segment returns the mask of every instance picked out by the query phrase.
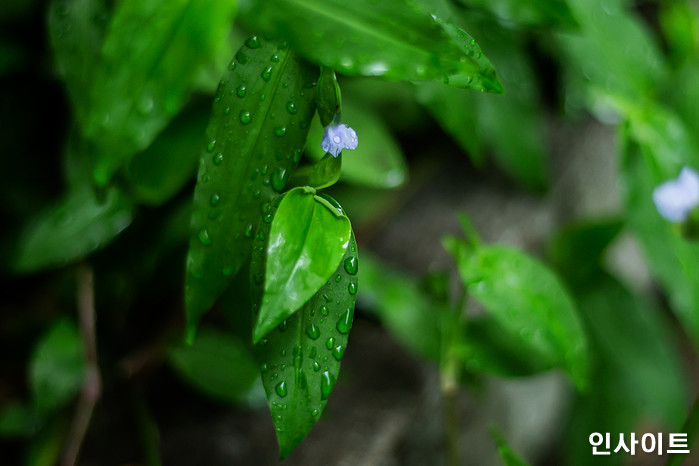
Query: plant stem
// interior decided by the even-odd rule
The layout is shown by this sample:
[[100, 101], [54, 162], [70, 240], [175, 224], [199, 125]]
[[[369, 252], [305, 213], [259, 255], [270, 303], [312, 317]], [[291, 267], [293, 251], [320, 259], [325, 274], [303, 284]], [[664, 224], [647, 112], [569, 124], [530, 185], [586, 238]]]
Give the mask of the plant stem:
[[72, 466], [76, 464], [81, 446], [86, 435], [95, 405], [101, 395], [101, 383], [97, 355], [95, 323], [93, 271], [90, 265], [83, 264], [78, 267], [77, 274], [77, 305], [79, 325], [87, 363], [86, 377], [83, 384], [75, 414], [70, 430], [61, 465], [66, 466]]

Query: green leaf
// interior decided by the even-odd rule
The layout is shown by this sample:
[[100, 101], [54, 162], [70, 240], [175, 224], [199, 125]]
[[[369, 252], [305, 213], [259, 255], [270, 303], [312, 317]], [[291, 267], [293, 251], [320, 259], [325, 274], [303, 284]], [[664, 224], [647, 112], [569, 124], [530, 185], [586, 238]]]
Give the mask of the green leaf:
[[517, 24], [527, 26], [551, 26], [561, 28], [573, 28], [577, 24], [574, 18], [566, 0], [529, 0], [525, 1], [519, 0], [460, 0], [458, 1], [466, 6], [486, 9], [503, 20]]
[[317, 87], [318, 99], [318, 113], [322, 125], [327, 126], [331, 124], [337, 115], [341, 114], [341, 109], [342, 101], [340, 88], [333, 70], [327, 67], [321, 67], [321, 73], [319, 78]]
[[443, 23], [420, 10], [413, 2], [404, 0], [386, 0], [379, 2], [360, 0], [349, 2], [337, 0], [242, 0], [240, 11], [242, 19], [253, 29], [288, 40], [293, 48], [311, 60], [348, 75], [380, 76], [392, 80], [435, 80], [452, 83], [458, 86], [503, 92], [493, 68], [476, 43], [468, 34], [451, 25]]
[[30, 364], [30, 383], [36, 408], [40, 412], [44, 413], [54, 411], [68, 403], [79, 391], [84, 379], [86, 371], [86, 361], [82, 343], [77, 330], [72, 322], [63, 320], [57, 323], [42, 337], [34, 351]]
[[315, 195], [315, 191], [309, 188], [295, 188], [284, 195], [273, 218], [267, 243], [265, 272], [264, 277], [264, 293], [257, 322], [253, 334], [253, 342], [257, 341], [290, 316], [315, 294], [332, 275], [344, 255], [349, 243], [351, 232], [349, 219], [323, 198]]
[[81, 189], [70, 192], [62, 199], [38, 215], [20, 234], [12, 264], [15, 271], [23, 273], [32, 272], [44, 268], [62, 266], [82, 258], [109, 243], [132, 222], [132, 207], [130, 201], [115, 188], [108, 190], [102, 203], [95, 197], [95, 193], [88, 186]]
[[209, 109], [198, 107], [177, 116], [146, 150], [136, 155], [127, 166], [126, 175], [130, 182], [136, 200], [151, 205], [159, 205], [167, 201], [183, 188], [194, 176], [201, 148], [205, 140], [205, 133], [209, 118]]
[[[347, 346], [347, 338], [352, 324], [357, 286], [357, 275], [358, 267], [356, 242], [352, 233], [344, 255], [337, 268], [319, 290], [297, 311], [261, 340], [257, 347], [260, 368], [280, 449], [280, 458], [286, 457], [305, 437], [320, 417], [330, 393], [339, 375], [341, 358]], [[265, 269], [266, 238], [270, 233], [270, 226], [261, 221], [256, 239], [252, 263], [253, 283], [258, 296], [262, 295], [262, 280], [258, 279]]]
[[309, 186], [318, 189], [322, 189], [334, 185], [340, 178], [342, 167], [342, 152], [336, 157], [328, 153], [319, 161], [311, 165], [304, 166], [298, 169], [291, 178], [290, 185], [297, 186]]
[[224, 77], [214, 104], [211, 122], [207, 131], [209, 143], [200, 160], [198, 180], [195, 191], [191, 233], [187, 264], [186, 302], [189, 339], [193, 337], [198, 320], [228, 286], [232, 278], [249, 259], [254, 229], [261, 217], [270, 213], [269, 201], [282, 190], [300, 159], [314, 109], [314, 69], [302, 64], [291, 50], [275, 42], [263, 41], [254, 36], [237, 54], [228, 74]]
[[259, 368], [254, 356], [237, 337], [211, 328], [202, 328], [199, 332], [196, 342], [191, 346], [183, 345], [172, 348], [169, 353], [169, 362], [179, 375], [187, 382], [197, 389], [211, 397], [224, 402], [238, 404], [253, 401], [259, 379]]
[[[405, 183], [408, 178], [408, 169], [399, 145], [383, 121], [375, 114], [350, 101], [345, 100], [343, 104], [343, 121], [357, 131], [359, 142], [357, 149], [353, 151], [343, 151], [341, 180], [365, 186], [380, 188], [395, 188]], [[321, 146], [324, 131], [317, 119], [314, 119], [308, 138], [307, 154], [314, 160], [320, 160], [326, 155]]]
[[174, 115], [178, 113], [188, 96], [198, 69], [209, 60], [219, 43], [225, 39], [236, 5], [236, 0], [123, 0], [118, 3], [105, 38], [99, 65], [96, 69], [91, 94], [91, 106], [85, 129], [86, 135], [100, 146], [95, 161], [95, 181], [103, 187], [116, 170], [136, 152], [148, 146]]
[[4, 406], [0, 413], [0, 437], [10, 438], [17, 437], [28, 437], [36, 433], [40, 425], [40, 418], [35, 409], [31, 404], [25, 403], [15, 402]]
[[523, 348], [537, 353], [542, 362], [563, 368], [579, 388], [583, 389], [587, 386], [588, 366], [585, 337], [573, 302], [556, 275], [538, 261], [516, 250], [497, 246], [480, 246], [474, 248], [458, 240], [450, 240], [445, 245], [455, 258], [460, 275], [468, 293], [485, 307], [502, 327], [512, 334]]
[[65, 82], [77, 117], [84, 128], [91, 103], [90, 92], [94, 77], [96, 66], [100, 59], [100, 54], [109, 17], [107, 8], [102, 0], [53, 0], [49, 6], [48, 19], [48, 28], [51, 44], [58, 73]]
[[362, 259], [362, 293], [359, 299], [363, 309], [373, 310], [391, 334], [402, 344], [416, 354], [433, 361], [439, 361], [441, 342], [441, 331], [440, 326], [441, 316], [450, 310], [445, 306], [435, 301], [421, 291], [418, 282], [381, 264], [379, 260], [365, 253]]
[[504, 465], [505, 466], [527, 466], [528, 464], [514, 451], [500, 431], [493, 427], [490, 430], [499, 455]]
[[621, 169], [622, 190], [630, 224], [640, 242], [653, 275], [667, 292], [673, 310], [694, 342], [695, 346], [699, 347], [699, 275], [699, 243], [686, 240], [665, 220], [658, 213], [652, 201], [652, 192], [659, 184], [677, 176], [683, 166], [699, 167], [699, 152], [679, 119], [659, 108], [652, 107], [637, 113], [634, 118], [622, 132], [623, 154]]

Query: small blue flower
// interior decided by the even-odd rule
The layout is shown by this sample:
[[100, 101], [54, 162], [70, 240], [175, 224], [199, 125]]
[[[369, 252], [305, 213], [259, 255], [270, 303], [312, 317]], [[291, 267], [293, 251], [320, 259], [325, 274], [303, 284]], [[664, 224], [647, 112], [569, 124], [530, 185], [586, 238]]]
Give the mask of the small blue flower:
[[675, 222], [681, 222], [686, 219], [690, 211], [699, 205], [699, 176], [695, 171], [688, 167], [684, 167], [676, 179], [668, 181], [655, 188], [653, 192], [653, 200], [657, 209], [661, 216], [670, 221]]
[[335, 157], [337, 157], [343, 149], [348, 149], [353, 150], [357, 148], [358, 142], [358, 137], [356, 131], [344, 124], [326, 127], [321, 146], [324, 151], [331, 154]]

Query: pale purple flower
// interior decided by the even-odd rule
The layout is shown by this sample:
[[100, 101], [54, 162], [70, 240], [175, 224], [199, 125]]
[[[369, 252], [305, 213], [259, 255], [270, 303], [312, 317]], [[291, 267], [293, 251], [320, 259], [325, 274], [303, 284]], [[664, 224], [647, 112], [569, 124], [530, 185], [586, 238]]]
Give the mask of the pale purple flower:
[[668, 181], [655, 188], [653, 192], [653, 200], [658, 211], [662, 217], [672, 222], [681, 222], [686, 219], [690, 211], [699, 205], [699, 176], [692, 168], [684, 167], [676, 179]]
[[324, 151], [331, 154], [335, 157], [337, 157], [343, 149], [348, 149], [353, 150], [357, 148], [358, 142], [358, 137], [356, 131], [344, 124], [332, 126], [326, 127], [321, 146]]

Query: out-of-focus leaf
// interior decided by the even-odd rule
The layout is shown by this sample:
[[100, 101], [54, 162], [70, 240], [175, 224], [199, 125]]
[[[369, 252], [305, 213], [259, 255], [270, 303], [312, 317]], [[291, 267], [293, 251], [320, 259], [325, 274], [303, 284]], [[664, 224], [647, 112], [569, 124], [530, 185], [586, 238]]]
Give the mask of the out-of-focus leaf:
[[27, 53], [20, 47], [10, 42], [0, 41], [0, 77], [20, 66], [27, 61]]
[[345, 254], [348, 247], [351, 234], [351, 226], [348, 218], [322, 197], [315, 195], [315, 191], [307, 188], [295, 188], [284, 195], [274, 215], [266, 244], [266, 262], [264, 276], [264, 292], [257, 322], [253, 334], [253, 342], [258, 342], [261, 338], [294, 313], [315, 294], [332, 275]]
[[633, 15], [627, 2], [623, 0], [567, 0], [580, 27], [575, 32], [558, 34], [569, 64], [568, 69], [576, 71], [575, 79], [594, 89], [596, 93], [588, 93], [587, 97], [594, 100], [590, 103], [593, 108], [602, 102], [596, 99], [610, 95], [633, 100], [647, 99], [655, 94], [658, 83], [663, 79], [665, 72], [664, 62], [658, 46], [638, 18]]
[[403, 0], [386, 0], [379, 2], [368, 0], [345, 1], [340, 0], [241, 0], [241, 18], [255, 30], [284, 38], [301, 54], [312, 60], [348, 75], [382, 76], [392, 80], [435, 80], [452, 83], [458, 86], [503, 92], [492, 66], [476, 43], [469, 35], [450, 24], [442, 23], [421, 10], [411, 2]]
[[359, 298], [362, 307], [376, 312], [383, 323], [399, 342], [418, 355], [434, 361], [439, 361], [441, 338], [440, 324], [442, 315], [450, 310], [447, 307], [430, 299], [426, 294], [421, 292], [417, 281], [381, 265], [378, 260], [367, 253], [362, 256], [362, 293]]
[[479, 302], [491, 313], [498, 323], [517, 338], [519, 343], [529, 351], [535, 352], [544, 364], [549, 364], [564, 369], [579, 388], [584, 389], [588, 382], [588, 359], [585, 336], [573, 302], [556, 275], [540, 262], [518, 251], [503, 247], [491, 246], [470, 246], [458, 239], [445, 240], [445, 245], [455, 258], [463, 282], [469, 294]]
[[309, 186], [319, 190], [333, 185], [339, 180], [342, 169], [342, 152], [336, 157], [328, 153], [320, 160], [316, 163], [299, 168], [290, 179], [290, 185], [295, 186]]
[[336, 78], [335, 72], [331, 68], [325, 67], [321, 67], [321, 73], [319, 78], [317, 87], [318, 99], [318, 113], [322, 126], [328, 126], [335, 118], [335, 116], [341, 113], [341, 109], [342, 101], [340, 88]]
[[100, 54], [109, 17], [107, 8], [103, 0], [55, 0], [50, 3], [48, 18], [48, 28], [51, 44], [58, 73], [65, 81], [76, 115], [82, 126], [86, 127], [86, 118], [91, 106], [91, 90], [96, 68], [100, 58]]
[[699, 147], [699, 106], [693, 104], [699, 100], [699, 71], [699, 61], [688, 61], [674, 73], [673, 79], [668, 82], [669, 100], [675, 110], [682, 119], [689, 134], [693, 139], [695, 145]]
[[56, 417], [43, 428], [40, 431], [37, 435], [32, 438], [28, 446], [26, 455], [23, 464], [26, 466], [55, 466], [59, 461], [61, 455], [64, 450], [66, 439], [70, 430], [70, 425], [67, 418], [63, 417]]
[[115, 188], [110, 189], [101, 203], [89, 186], [69, 193], [61, 200], [44, 211], [21, 232], [15, 251], [13, 267], [17, 272], [26, 273], [49, 267], [61, 266], [77, 260], [106, 245], [128, 226], [132, 219], [132, 206], [129, 200]]
[[40, 412], [50, 412], [60, 408], [71, 400], [78, 392], [83, 382], [86, 371], [86, 361], [81, 340], [77, 330], [72, 322], [62, 320], [55, 324], [40, 340], [35, 350], [30, 363], [30, 383], [36, 408]]
[[622, 191], [627, 208], [629, 223], [640, 242], [653, 274], [666, 291], [673, 309], [682, 323], [686, 332], [693, 338], [695, 345], [699, 346], [699, 276], [699, 243], [686, 240], [665, 220], [659, 215], [652, 201], [652, 192], [659, 184], [677, 176], [683, 165], [699, 169], [699, 152], [682, 123], [676, 116], [654, 107], [636, 111], [622, 134], [623, 156], [621, 169]]
[[[613, 437], [619, 433], [636, 431], [639, 425], [659, 426], [659, 430], [679, 431], [687, 404], [687, 383], [683, 376], [683, 369], [667, 324], [661, 317], [660, 313], [646, 302], [633, 296], [616, 280], [601, 270], [597, 275], [598, 282], [581, 295], [578, 301], [580, 310], [589, 331], [591, 352], [594, 364], [591, 382], [595, 389], [583, 394], [576, 400], [571, 418], [572, 422], [569, 434], [571, 449], [567, 455], [572, 465], [599, 465], [598, 457], [592, 457], [588, 438], [591, 432], [611, 432]], [[609, 464], [620, 463], [619, 458], [612, 458]]]
[[699, 51], [699, 12], [697, 9], [697, 5], [690, 2], [665, 2], [660, 5], [659, 21], [662, 28], [663, 36], [667, 42], [670, 56], [675, 65], [680, 64], [688, 60], [695, 60]]
[[136, 155], [127, 166], [126, 173], [131, 183], [136, 199], [147, 204], [156, 205], [164, 203], [177, 193], [194, 175], [201, 148], [205, 140], [205, 133], [209, 117], [208, 108], [196, 108], [177, 116], [146, 150]]
[[37, 430], [40, 425], [40, 419], [34, 407], [27, 403], [22, 403], [16, 402], [5, 406], [0, 412], [0, 437], [27, 437], [33, 435]]
[[122, 0], [117, 5], [102, 47], [101, 61], [95, 72], [91, 94], [90, 112], [86, 122], [85, 134], [99, 145], [99, 150], [96, 154], [94, 173], [97, 184], [104, 186], [116, 170], [136, 152], [147, 147], [183, 105], [190, 91], [197, 69], [208, 60], [218, 44], [225, 39], [236, 5], [236, 0]]
[[491, 434], [496, 445], [500, 457], [504, 465], [505, 466], [526, 466], [528, 465], [512, 448], [508, 443], [502, 433], [493, 427], [491, 427]]
[[[408, 169], [399, 146], [387, 127], [377, 115], [372, 112], [366, 110], [352, 102], [345, 100], [342, 111], [343, 121], [357, 131], [359, 142], [357, 149], [353, 151], [343, 151], [343, 156], [341, 180], [365, 186], [380, 188], [394, 188], [406, 183], [408, 176]], [[308, 138], [307, 153], [315, 160], [321, 160], [326, 153], [321, 147], [323, 135], [323, 129], [318, 120], [314, 118]]]
[[518, 25], [531, 26], [552, 26], [558, 28], [573, 28], [577, 24], [574, 18], [566, 0], [472, 0], [459, 0], [459, 2], [467, 6], [486, 9], [505, 21], [514, 23]]
[[596, 279], [599, 272], [603, 252], [618, 234], [624, 225], [623, 220], [613, 218], [603, 220], [574, 224], [562, 228], [553, 239], [550, 246], [550, 257], [557, 270], [577, 289], [585, 287]]
[[[357, 285], [358, 260], [356, 242], [352, 234], [344, 256], [326, 283], [295, 313], [262, 339], [257, 346], [260, 368], [280, 449], [280, 459], [286, 457], [305, 437], [320, 417], [333, 387], [339, 375], [341, 358], [347, 346], [348, 334], [352, 325]], [[266, 238], [270, 236], [269, 225], [261, 222], [257, 233], [251, 268], [253, 277], [259, 276], [266, 268]], [[254, 279], [253, 286], [259, 300], [263, 293], [262, 280]]]
[[301, 63], [291, 50], [274, 42], [265, 41], [252, 37], [236, 55], [236, 60], [231, 63], [229, 73], [224, 77], [213, 107], [213, 115], [207, 133], [209, 142], [200, 160], [198, 179], [195, 191], [191, 233], [187, 264], [186, 302], [189, 339], [193, 338], [197, 321], [212, 305], [250, 256], [254, 229], [261, 217], [270, 213], [269, 201], [278, 193], [282, 191], [300, 159], [314, 109], [314, 94], [315, 70]]
[[192, 346], [183, 345], [172, 348], [169, 353], [169, 361], [178, 374], [187, 382], [202, 392], [218, 400], [229, 403], [237, 404], [249, 402], [259, 380], [259, 370], [258, 365], [253, 355], [237, 337], [211, 328], [201, 328], [196, 341]]

